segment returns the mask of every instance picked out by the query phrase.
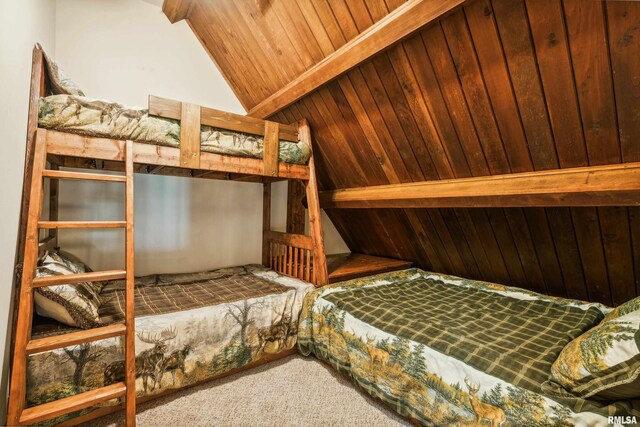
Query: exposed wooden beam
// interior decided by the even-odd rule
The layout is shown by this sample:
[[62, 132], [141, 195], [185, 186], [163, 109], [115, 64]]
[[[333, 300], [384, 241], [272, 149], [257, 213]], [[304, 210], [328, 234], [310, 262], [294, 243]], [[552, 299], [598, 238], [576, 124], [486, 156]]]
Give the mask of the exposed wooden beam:
[[251, 109], [248, 114], [253, 117], [264, 118], [268, 117], [366, 60], [388, 48], [427, 24], [435, 20], [464, 2], [464, 0], [410, 0], [395, 10], [289, 83]]
[[540, 207], [563, 206], [640, 206], [640, 162], [632, 163], [543, 171], [482, 177], [352, 188], [320, 192], [320, 199], [322, 208], [461, 208], [484, 207]]
[[162, 8], [163, 11], [171, 23], [175, 23], [188, 18], [189, 13], [194, 0], [164, 0]]

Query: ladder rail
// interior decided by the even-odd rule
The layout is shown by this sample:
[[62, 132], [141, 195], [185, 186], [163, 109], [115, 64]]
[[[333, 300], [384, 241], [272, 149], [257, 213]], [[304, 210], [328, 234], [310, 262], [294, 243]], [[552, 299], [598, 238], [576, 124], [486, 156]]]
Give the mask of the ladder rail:
[[[134, 170], [132, 141], [125, 141], [125, 167], [126, 173], [123, 177], [103, 179], [96, 175], [46, 169], [47, 155], [47, 131], [39, 128], [36, 133], [26, 230], [22, 274], [19, 292], [18, 310], [11, 376], [7, 423], [11, 425], [32, 424], [92, 406], [113, 398], [124, 397], [126, 404], [126, 425], [130, 427], [136, 425], [135, 350], [134, 276]], [[125, 345], [125, 382], [92, 390], [30, 408], [25, 408], [28, 356], [35, 353], [123, 335]], [[125, 322], [48, 338], [31, 340], [31, 334], [33, 314], [34, 290], [41, 287], [84, 281], [109, 280], [123, 277], [126, 282]], [[40, 229], [77, 228], [125, 228], [126, 242], [126, 269], [39, 278], [35, 278], [38, 259]], [[126, 187], [126, 221], [56, 221], [41, 221], [43, 202], [44, 178], [61, 179], [80, 179], [98, 181], [124, 182]]]
[[33, 310], [33, 290], [31, 284], [37, 264], [39, 232], [38, 223], [42, 207], [43, 179], [43, 171], [46, 165], [46, 131], [38, 130], [36, 136], [30, 193], [30, 199], [28, 212], [21, 283], [19, 291], [18, 314], [17, 320], [13, 363], [11, 375], [10, 394], [7, 422], [8, 425], [18, 425], [25, 405], [26, 395], [26, 374], [27, 364], [26, 349], [31, 333]]
[[125, 266], [126, 274], [125, 297], [125, 324], [126, 328], [125, 341], [125, 367], [126, 373], [125, 377], [126, 391], [125, 399], [126, 405], [126, 422], [128, 427], [135, 427], [136, 421], [136, 394], [135, 381], [136, 377], [135, 366], [135, 335], [134, 290], [135, 277], [134, 270], [134, 174], [133, 151], [133, 141], [127, 140], [125, 144], [125, 174], [126, 178], [125, 201], [126, 230], [125, 234], [126, 246], [126, 257]]

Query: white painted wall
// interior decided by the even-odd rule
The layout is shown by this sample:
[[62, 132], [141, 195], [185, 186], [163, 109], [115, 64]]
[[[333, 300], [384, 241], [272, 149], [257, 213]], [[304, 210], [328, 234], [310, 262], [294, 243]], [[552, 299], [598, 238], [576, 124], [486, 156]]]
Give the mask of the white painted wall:
[[0, 198], [2, 205], [0, 212], [0, 413], [0, 425], [4, 424], [6, 413], [7, 378], [9, 363], [9, 346], [4, 344], [8, 341], [10, 327], [8, 321], [12, 308], [11, 299], [11, 291], [15, 258], [15, 249], [20, 205], [27, 120], [32, 48], [37, 41], [53, 52], [55, 44], [55, 3], [48, 0], [0, 0], [0, 94], [0, 126], [2, 133], [0, 164]]
[[[237, 99], [186, 23], [170, 24], [157, 5], [138, 0], [58, 0], [56, 15], [56, 59], [88, 96], [114, 100], [130, 105], [146, 106], [149, 94], [191, 102], [237, 113], [245, 113]], [[136, 274], [191, 271], [255, 262], [259, 262], [261, 253], [261, 228], [262, 186], [255, 184], [138, 175], [135, 182], [136, 200]], [[117, 184], [99, 184], [64, 181], [61, 185], [60, 214], [63, 219], [123, 219], [123, 191]], [[123, 265], [123, 231], [61, 231], [60, 240], [62, 247], [80, 256], [93, 268], [113, 268]], [[286, 182], [275, 185], [273, 227], [284, 229], [286, 204]], [[347, 248], [326, 218], [327, 248], [344, 252]]]

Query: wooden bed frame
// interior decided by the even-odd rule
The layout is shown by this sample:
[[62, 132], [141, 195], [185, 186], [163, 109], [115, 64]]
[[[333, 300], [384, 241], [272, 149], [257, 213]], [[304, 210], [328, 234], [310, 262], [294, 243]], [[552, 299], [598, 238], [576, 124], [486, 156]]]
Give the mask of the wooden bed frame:
[[[319, 201], [313, 155], [307, 165], [286, 164], [278, 161], [279, 140], [304, 141], [311, 149], [311, 135], [308, 123], [304, 119], [295, 125], [286, 125], [151, 96], [149, 100], [149, 114], [181, 121], [180, 148], [174, 148], [114, 139], [88, 137], [38, 128], [38, 98], [47, 94], [49, 83], [42, 50], [36, 45], [33, 55], [24, 179], [17, 253], [17, 302], [14, 314], [13, 354], [7, 425], [33, 424], [93, 406], [115, 398], [124, 398], [127, 426], [134, 426], [136, 410], [135, 371], [133, 211], [133, 173], [143, 173], [263, 183], [263, 230], [262, 263], [277, 272], [322, 286], [328, 283], [327, 263], [323, 240]], [[34, 407], [25, 409], [27, 359], [30, 354], [117, 336], [125, 338], [126, 380], [122, 382]], [[126, 310], [124, 323], [35, 340], [31, 339], [34, 288], [65, 283], [108, 280], [126, 278]], [[57, 247], [57, 230], [61, 228], [126, 228], [126, 269], [70, 275], [45, 278], [34, 278], [38, 257], [47, 247]], [[61, 178], [125, 183], [126, 188], [126, 221], [58, 221], [58, 182]], [[262, 159], [246, 158], [200, 152], [200, 124], [258, 135], [264, 135], [264, 154]], [[271, 182], [289, 180], [289, 196], [286, 233], [270, 230]], [[48, 221], [40, 220], [44, 178], [50, 178]], [[125, 175], [111, 175], [61, 170], [60, 167], [124, 171]], [[112, 412], [119, 407], [96, 410], [82, 417], [84, 421]], [[304, 235], [305, 211], [301, 201], [305, 195], [308, 207], [310, 235]], [[280, 355], [270, 356], [269, 360], [290, 355], [291, 350]], [[40, 240], [40, 232], [47, 229], [47, 236]]]

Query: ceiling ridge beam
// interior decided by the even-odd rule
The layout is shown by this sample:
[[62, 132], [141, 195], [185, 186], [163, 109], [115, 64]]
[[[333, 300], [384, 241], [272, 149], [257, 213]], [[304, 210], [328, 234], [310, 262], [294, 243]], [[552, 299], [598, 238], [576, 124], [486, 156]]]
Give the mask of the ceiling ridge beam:
[[631, 163], [540, 171], [480, 177], [418, 182], [342, 189], [320, 192], [320, 201], [322, 208], [457, 208], [583, 206], [640, 206], [640, 162]]
[[172, 24], [188, 18], [191, 8], [195, 0], [163, 0], [162, 11]]
[[260, 118], [267, 118], [318, 88], [398, 42], [463, 3], [466, 0], [409, 0], [363, 32], [290, 82], [282, 88], [249, 110], [248, 115]]

